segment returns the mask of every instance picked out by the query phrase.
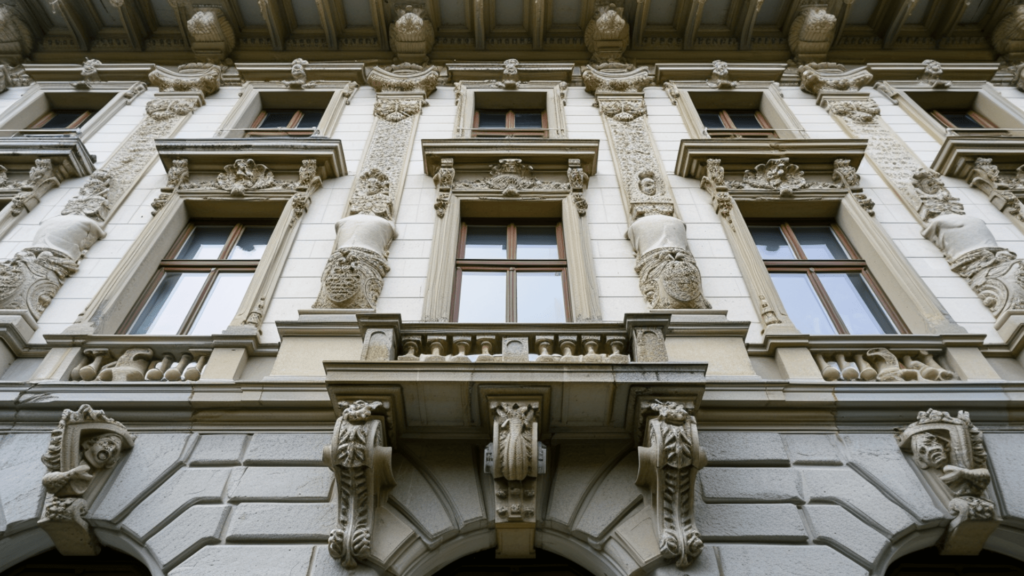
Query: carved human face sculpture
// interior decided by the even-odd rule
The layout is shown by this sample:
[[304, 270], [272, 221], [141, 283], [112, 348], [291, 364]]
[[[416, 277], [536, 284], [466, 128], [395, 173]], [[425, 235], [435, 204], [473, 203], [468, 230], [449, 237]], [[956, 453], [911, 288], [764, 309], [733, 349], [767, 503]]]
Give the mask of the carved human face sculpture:
[[945, 447], [939, 439], [935, 435], [928, 433], [920, 433], [912, 437], [912, 452], [915, 463], [922, 469], [937, 469], [941, 470], [948, 462], [948, 457]]
[[119, 435], [111, 433], [98, 436], [83, 443], [83, 458], [94, 470], [98, 470], [115, 466], [119, 458], [123, 440]]
[[669, 402], [660, 406], [659, 410], [664, 421], [670, 424], [677, 425], [685, 424], [688, 414], [684, 407], [673, 402]]
[[656, 183], [653, 178], [649, 177], [645, 177], [640, 179], [639, 186], [641, 192], [648, 196], [652, 196], [656, 194], [657, 190]]
[[344, 405], [343, 417], [349, 422], [355, 424], [366, 422], [371, 417], [371, 408], [369, 404], [362, 400], [358, 400], [350, 404]]

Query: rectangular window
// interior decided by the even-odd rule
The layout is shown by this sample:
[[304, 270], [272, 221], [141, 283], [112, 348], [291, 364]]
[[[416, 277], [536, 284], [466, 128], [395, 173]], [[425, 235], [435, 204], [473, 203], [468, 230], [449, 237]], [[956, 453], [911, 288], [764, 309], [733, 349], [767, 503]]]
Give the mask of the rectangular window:
[[121, 331], [131, 334], [188, 334], [209, 335], [223, 331], [235, 315], [275, 226], [258, 223], [226, 223], [200, 222], [190, 224], [161, 263], [158, 272]]
[[907, 331], [871, 276], [864, 261], [859, 258], [839, 228], [831, 223], [757, 223], [748, 227], [788, 314], [798, 329], [811, 335], [854, 334], [862, 335], [903, 333]]
[[245, 137], [279, 137], [283, 136], [300, 137], [313, 136], [324, 114], [324, 109], [265, 109], [257, 117], [249, 129], [245, 133]]
[[997, 128], [997, 126], [980, 114], [972, 110], [950, 110], [931, 110], [930, 114], [946, 127], [956, 129], [988, 129]]
[[743, 110], [739, 109], [719, 110], [700, 109], [698, 113], [705, 128], [711, 138], [777, 138], [776, 133], [759, 110]]
[[49, 112], [44, 115], [35, 122], [29, 126], [29, 129], [36, 130], [58, 130], [62, 131], [67, 130], [74, 129], [84, 124], [93, 112], [86, 110], [59, 110]]
[[497, 224], [492, 221], [463, 222], [456, 264], [455, 293], [453, 299], [453, 320], [466, 323], [512, 322], [531, 323], [546, 323], [565, 322], [569, 320], [569, 298], [564, 244], [561, 223], [525, 222]]
[[484, 138], [544, 138], [547, 134], [547, 114], [545, 110], [537, 109], [477, 109], [474, 116], [473, 137]]

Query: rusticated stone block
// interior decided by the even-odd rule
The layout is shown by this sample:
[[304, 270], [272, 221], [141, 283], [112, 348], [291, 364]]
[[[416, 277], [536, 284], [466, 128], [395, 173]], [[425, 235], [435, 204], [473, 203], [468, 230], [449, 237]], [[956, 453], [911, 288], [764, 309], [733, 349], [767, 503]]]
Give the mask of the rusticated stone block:
[[827, 544], [848, 552], [860, 558], [868, 564], [873, 564], [877, 556], [889, 543], [888, 539], [841, 507], [824, 505], [808, 505], [804, 509], [810, 520], [816, 543]]
[[821, 434], [787, 434], [782, 436], [791, 460], [793, 464], [810, 465], [843, 465], [831, 441], [829, 436]]
[[0, 503], [8, 528], [24, 523], [33, 523], [38, 518], [44, 492], [41, 480], [47, 470], [39, 458], [45, 453], [49, 440], [49, 434], [9, 434], [0, 439]]
[[806, 542], [807, 536], [803, 522], [796, 507], [791, 504], [705, 504], [697, 497], [695, 508], [695, 519], [704, 541], [785, 542]]
[[780, 502], [803, 503], [799, 487], [799, 477], [795, 469], [749, 468], [706, 468], [698, 473], [698, 480], [701, 486], [701, 492], [706, 502]]
[[709, 466], [789, 466], [789, 459], [779, 434], [763, 432], [702, 432], [700, 436], [700, 444], [707, 454]]
[[282, 501], [305, 502], [324, 502], [328, 500], [334, 479], [332, 471], [326, 467], [317, 468], [309, 467], [251, 467], [245, 469], [239, 479], [229, 491], [229, 497], [233, 502], [248, 501]]
[[229, 476], [230, 469], [185, 468], [178, 471], [166, 482], [139, 504], [124, 521], [124, 527], [140, 538], [145, 539], [150, 537], [156, 529], [172, 517], [190, 506], [201, 503], [220, 503], [224, 486]]
[[171, 571], [169, 576], [307, 576], [313, 549], [313, 545], [275, 546], [207, 546]]
[[234, 465], [240, 464], [241, 454], [247, 435], [243, 434], [205, 434], [200, 436], [198, 443], [190, 458], [190, 466], [211, 466]]
[[243, 462], [247, 466], [264, 464], [281, 465], [310, 465], [317, 466], [322, 465], [323, 447], [331, 443], [331, 434], [296, 433], [292, 434], [258, 433], [253, 435]]
[[719, 548], [723, 576], [824, 576], [866, 576], [868, 572], [862, 567], [833, 549], [825, 546], [757, 546], [723, 546]]
[[310, 504], [246, 503], [237, 506], [233, 515], [226, 540], [230, 542], [306, 541], [322, 539], [335, 528], [338, 513], [337, 504], [333, 502]]
[[806, 469], [801, 471], [804, 483], [805, 494], [809, 502], [826, 502], [835, 503], [870, 519], [885, 529], [889, 536], [898, 534], [912, 526], [914, 522], [910, 515], [886, 497], [874, 486], [855, 472], [847, 468], [835, 469]]
[[90, 515], [97, 519], [115, 521], [126, 513], [128, 508], [143, 494], [147, 493], [152, 487], [170, 476], [183, 461], [183, 452], [189, 439], [188, 434], [138, 434], [134, 448], [122, 460], [109, 482], [105, 496], [91, 507]]
[[230, 510], [230, 506], [194, 506], [186, 511], [167, 526], [150, 538], [147, 545], [164, 568], [187, 557], [205, 545], [219, 542], [220, 532]]

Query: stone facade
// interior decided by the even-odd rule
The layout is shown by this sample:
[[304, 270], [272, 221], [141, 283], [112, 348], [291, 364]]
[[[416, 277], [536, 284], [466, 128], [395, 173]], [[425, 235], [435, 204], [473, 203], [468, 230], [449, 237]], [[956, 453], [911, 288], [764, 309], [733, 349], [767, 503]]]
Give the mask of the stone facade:
[[[482, 550], [501, 563], [553, 552], [596, 575], [715, 576], [880, 575], [906, 555], [930, 549], [954, 563], [992, 552], [1024, 564], [1024, 428], [1015, 409], [1024, 379], [1024, 88], [1020, 5], [937, 3], [915, 17], [913, 2], [613, 2], [468, 2], [456, 19], [445, 2], [364, 2], [256, 2], [177, 0], [153, 13], [143, 1], [103, 0], [87, 11], [71, 0], [0, 4], [0, 572], [52, 550], [72, 560], [111, 549], [140, 560], [153, 575], [429, 575]], [[456, 322], [462, 224], [532, 219], [560, 225], [566, 316], [528, 323]], [[750, 228], [783, 220], [837, 224], [897, 326], [892, 334], [805, 334], [797, 327], [802, 313], [776, 286]], [[272, 227], [260, 260], [244, 270], [253, 278], [230, 302], [221, 326], [198, 333], [129, 333], [183, 230], [201, 220]], [[543, 110], [543, 125], [525, 138], [482, 138], [477, 111]], [[320, 121], [259, 133], [264, 110], [323, 111]], [[85, 107], [89, 120], [56, 138], [36, 126], [48, 113]], [[756, 110], [761, 129], [715, 128], [704, 115]], [[942, 110], [975, 112], [987, 125], [966, 130], [945, 122]]]

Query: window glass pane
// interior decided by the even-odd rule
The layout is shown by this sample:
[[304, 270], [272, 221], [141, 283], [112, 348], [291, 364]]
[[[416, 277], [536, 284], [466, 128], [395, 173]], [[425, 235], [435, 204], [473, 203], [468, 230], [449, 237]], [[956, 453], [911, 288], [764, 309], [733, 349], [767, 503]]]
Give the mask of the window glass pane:
[[969, 129], [976, 128], [985, 128], [965, 111], [940, 111], [941, 114], [951, 123], [958, 128], [965, 128]]
[[227, 259], [232, 260], [259, 260], [264, 253], [274, 229], [274, 226], [246, 226], [238, 242], [231, 250]]
[[779, 226], [750, 226], [749, 230], [757, 246], [762, 259], [767, 260], [789, 260], [796, 259], [795, 253], [789, 245]]
[[861, 274], [857, 273], [819, 273], [820, 280], [850, 334], [897, 334], [896, 329]]
[[261, 128], [287, 128], [295, 113], [295, 110], [265, 110], [266, 114], [259, 126]]
[[80, 110], [76, 111], [56, 111], [53, 117], [40, 127], [42, 129], [57, 129], [66, 128], [77, 120], [78, 120], [85, 111]]
[[827, 226], [792, 226], [796, 237], [807, 258], [811, 260], [845, 260], [849, 259], [846, 252], [831, 228]]
[[811, 284], [809, 277], [804, 273], [771, 273], [770, 275], [781, 298], [786, 311], [797, 328], [803, 333], [814, 335], [829, 335], [838, 333], [832, 323]]
[[756, 112], [752, 111], [742, 111], [730, 110], [728, 113], [731, 120], [737, 129], [759, 129], [764, 128], [757, 116]]
[[515, 111], [514, 116], [515, 128], [543, 128], [542, 111]]
[[506, 322], [506, 272], [470, 271], [463, 271], [461, 275], [460, 295], [458, 315], [458, 321], [464, 323]]
[[707, 128], [716, 129], [716, 128], [720, 129], [726, 127], [722, 120], [719, 112], [715, 111], [700, 111], [699, 115], [703, 124]]
[[566, 318], [562, 280], [562, 274], [558, 272], [517, 272], [516, 282], [517, 288], [517, 321], [528, 323], [565, 322]]
[[478, 110], [479, 120], [478, 128], [506, 128], [506, 119], [507, 111], [501, 110]]
[[556, 226], [516, 226], [516, 260], [559, 260]]
[[507, 226], [468, 226], [464, 259], [503, 260], [507, 259]]
[[308, 110], [302, 110], [302, 117], [297, 125], [298, 128], [302, 128], [313, 129], [317, 127], [323, 117], [324, 111], [322, 110], [310, 109]]
[[130, 334], [177, 334], [208, 276], [208, 272], [170, 272], [164, 276], [141, 313], [129, 331]]
[[228, 325], [236, 313], [243, 297], [253, 276], [253, 272], [233, 272], [231, 273], [219, 273], [188, 333], [200, 335], [209, 335], [222, 332]]
[[221, 226], [201, 225], [195, 227], [176, 257], [177, 260], [209, 260], [218, 259], [233, 229], [233, 226]]

